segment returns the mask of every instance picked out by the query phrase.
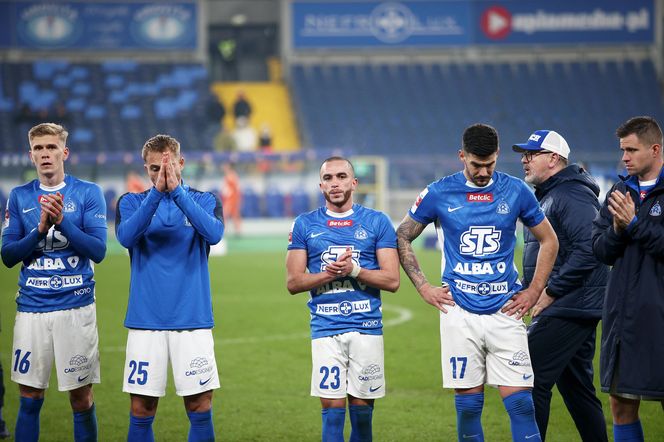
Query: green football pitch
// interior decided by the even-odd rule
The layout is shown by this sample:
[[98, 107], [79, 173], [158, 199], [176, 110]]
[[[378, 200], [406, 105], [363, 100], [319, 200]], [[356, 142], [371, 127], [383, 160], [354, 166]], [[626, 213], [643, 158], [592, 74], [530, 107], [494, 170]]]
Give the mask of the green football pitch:
[[[215, 391], [213, 412], [217, 439], [224, 441], [320, 441], [320, 413], [318, 400], [309, 396], [310, 372], [310, 342], [308, 334], [307, 294], [292, 296], [285, 289], [285, 255], [283, 251], [257, 252], [255, 247], [230, 247], [229, 255], [211, 258], [210, 264], [216, 325], [214, 333], [222, 389]], [[403, 273], [401, 287], [396, 294], [383, 294], [384, 305], [387, 396], [377, 401], [374, 414], [374, 438], [378, 441], [450, 441], [456, 438], [453, 392], [442, 390], [437, 312], [421, 300]], [[130, 398], [121, 392], [126, 334], [123, 324], [129, 277], [129, 260], [115, 246], [102, 263], [96, 266], [98, 323], [100, 338], [102, 383], [94, 386], [100, 441], [120, 441], [126, 439]], [[0, 335], [0, 356], [5, 372], [6, 393], [4, 416], [13, 430], [18, 404], [17, 388], [9, 379], [11, 367], [11, 340], [18, 266], [8, 270], [0, 265], [0, 313], [3, 329]], [[58, 392], [54, 374], [41, 415], [41, 441], [72, 441], [72, 417], [66, 394]], [[186, 441], [188, 421], [180, 398], [176, 396], [170, 379], [167, 396], [161, 399], [154, 426], [156, 439], [160, 441]], [[482, 420], [487, 441], [510, 441], [509, 420], [496, 390], [488, 388]], [[559, 396], [555, 391], [548, 435], [550, 441], [575, 441], [579, 438]], [[647, 440], [661, 440], [664, 430], [663, 415], [659, 403], [642, 403], [642, 419]], [[440, 254], [433, 251], [421, 251], [419, 255], [429, 279], [434, 282], [439, 276]], [[608, 395], [600, 394], [609, 423]]]

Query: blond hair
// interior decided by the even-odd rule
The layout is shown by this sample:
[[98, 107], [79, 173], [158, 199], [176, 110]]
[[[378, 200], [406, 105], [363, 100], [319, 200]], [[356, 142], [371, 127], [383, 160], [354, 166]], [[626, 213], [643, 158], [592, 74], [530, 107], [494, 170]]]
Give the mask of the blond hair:
[[58, 124], [54, 123], [41, 123], [31, 128], [28, 134], [29, 141], [31, 142], [34, 138], [42, 136], [53, 135], [58, 136], [64, 145], [65, 144], [68, 136], [67, 130], [62, 126]]
[[168, 135], [159, 134], [152, 137], [146, 141], [142, 149], [142, 157], [144, 161], [145, 161], [149, 152], [160, 152], [162, 153], [168, 150], [176, 156], [180, 156], [180, 143], [174, 138]]

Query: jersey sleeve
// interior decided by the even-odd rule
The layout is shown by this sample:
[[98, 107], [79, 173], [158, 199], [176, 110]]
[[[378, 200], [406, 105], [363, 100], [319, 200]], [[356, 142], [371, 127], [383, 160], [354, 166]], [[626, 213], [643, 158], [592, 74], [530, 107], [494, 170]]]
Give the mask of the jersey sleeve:
[[2, 235], [17, 235], [21, 237], [23, 236], [23, 226], [21, 222], [17, 200], [16, 190], [12, 190], [6, 203], [2, 228]]
[[92, 184], [87, 192], [86, 197], [83, 224], [83, 230], [86, 230], [90, 228], [102, 228], [107, 229], [106, 212], [107, 214], [106, 203], [101, 189], [98, 185]]
[[376, 244], [376, 249], [389, 248], [397, 248], [397, 240], [395, 231], [391, 221], [384, 212], [379, 214], [378, 221], [378, 232]]
[[195, 199], [179, 185], [172, 194], [175, 202], [189, 220], [197, 232], [210, 244], [217, 244], [222, 238], [224, 230], [224, 225], [221, 218], [221, 204], [218, 199], [212, 194], [208, 192], [199, 193], [199, 198]]
[[422, 224], [427, 225], [433, 222], [437, 219], [435, 203], [435, 192], [432, 187], [432, 185], [430, 185], [420, 193], [409, 211], [409, 214], [412, 219]]
[[123, 247], [128, 248], [132, 247], [140, 240], [150, 224], [153, 215], [156, 211], [163, 194], [153, 187], [148, 193], [144, 200], [141, 203], [137, 194], [127, 193], [121, 196], [117, 203], [116, 228], [116, 237]]
[[529, 228], [537, 226], [544, 220], [545, 216], [543, 211], [533, 192], [530, 189], [525, 183], [526, 182], [519, 181], [520, 193], [519, 201], [521, 202], [521, 209], [519, 217], [525, 226]]
[[60, 224], [55, 228], [62, 232], [68, 239], [72, 247], [79, 253], [97, 263], [102, 261], [106, 252], [107, 229], [106, 218], [106, 205], [101, 190], [98, 185], [91, 184], [85, 195], [82, 228], [80, 228], [65, 216]]
[[305, 224], [300, 216], [294, 222], [291, 228], [289, 235], [289, 239], [288, 250], [301, 249], [307, 249], [306, 238], [306, 231]]
[[30, 231], [26, 233], [20, 218], [18, 204], [17, 200], [18, 196], [15, 190], [10, 193], [5, 212], [5, 218], [3, 223], [1, 256], [4, 264], [10, 268], [17, 264], [30, 255], [41, 239], [46, 238], [46, 233], [40, 234], [36, 226]]

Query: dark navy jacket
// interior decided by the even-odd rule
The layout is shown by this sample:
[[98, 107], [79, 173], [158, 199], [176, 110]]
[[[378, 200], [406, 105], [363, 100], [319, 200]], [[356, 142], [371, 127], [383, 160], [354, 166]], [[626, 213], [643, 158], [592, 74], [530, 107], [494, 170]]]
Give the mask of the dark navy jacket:
[[[548, 307], [540, 315], [571, 318], [597, 319], [601, 317], [605, 289], [608, 277], [608, 267], [600, 262], [594, 257], [592, 249], [591, 226], [600, 206], [598, 199], [599, 188], [594, 179], [583, 169], [573, 163], [560, 171], [540, 185], [536, 187], [535, 194], [558, 237], [559, 251], [547, 285], [547, 293], [557, 299]], [[534, 273], [540, 243], [529, 230], [524, 228], [523, 272], [525, 286], [529, 285]]]
[[627, 393], [664, 398], [664, 170], [660, 175], [655, 187], [640, 201], [637, 177], [624, 178], [612, 187], [607, 196], [615, 191], [628, 192], [636, 206], [636, 218], [621, 235], [617, 234], [612, 227], [613, 220], [605, 201], [593, 225], [593, 249], [596, 256], [606, 264], [613, 265], [607, 290], [602, 321], [602, 337], [600, 363], [600, 378], [603, 391], [608, 392], [616, 369], [619, 373], [615, 391], [621, 393]]

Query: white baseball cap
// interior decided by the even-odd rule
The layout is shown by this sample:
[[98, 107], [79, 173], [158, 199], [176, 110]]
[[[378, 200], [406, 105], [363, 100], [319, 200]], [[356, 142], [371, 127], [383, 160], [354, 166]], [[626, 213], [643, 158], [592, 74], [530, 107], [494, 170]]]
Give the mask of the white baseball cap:
[[545, 150], [553, 153], [557, 153], [565, 159], [569, 159], [570, 149], [568, 144], [566, 141], [561, 135], [554, 131], [550, 130], [538, 130], [531, 134], [527, 142], [525, 143], [512, 145], [512, 149], [516, 152], [533, 151], [541, 151]]

